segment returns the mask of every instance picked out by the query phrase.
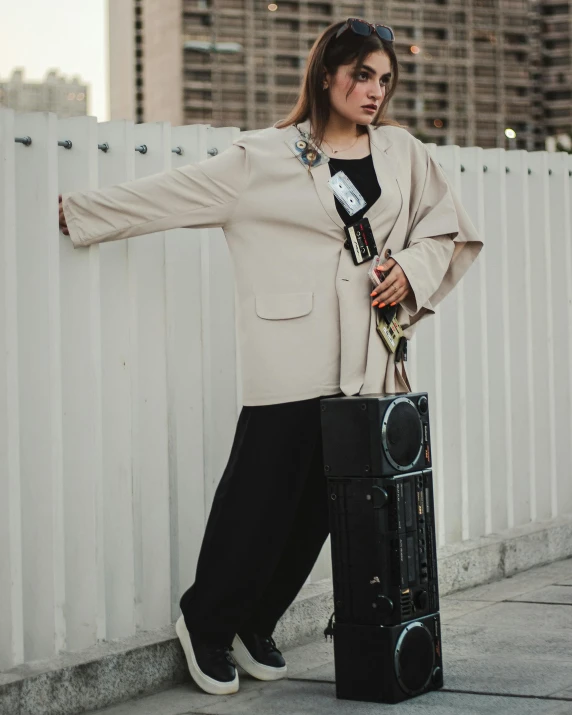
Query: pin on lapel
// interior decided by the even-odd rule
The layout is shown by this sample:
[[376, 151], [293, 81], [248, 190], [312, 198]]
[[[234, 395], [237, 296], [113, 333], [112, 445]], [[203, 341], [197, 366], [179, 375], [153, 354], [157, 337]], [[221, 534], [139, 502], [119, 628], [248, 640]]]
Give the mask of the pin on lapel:
[[329, 158], [314, 145], [307, 134], [300, 132], [298, 135], [285, 142], [296, 157], [308, 170], [329, 162]]

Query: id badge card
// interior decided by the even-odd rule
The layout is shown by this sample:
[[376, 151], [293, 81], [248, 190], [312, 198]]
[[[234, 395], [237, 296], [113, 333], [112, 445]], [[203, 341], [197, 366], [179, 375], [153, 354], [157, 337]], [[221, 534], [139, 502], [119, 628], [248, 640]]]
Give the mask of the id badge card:
[[359, 265], [371, 260], [377, 255], [377, 248], [369, 220], [363, 217], [361, 220], [344, 228], [347, 237], [344, 245], [346, 249], [350, 250], [355, 265]]

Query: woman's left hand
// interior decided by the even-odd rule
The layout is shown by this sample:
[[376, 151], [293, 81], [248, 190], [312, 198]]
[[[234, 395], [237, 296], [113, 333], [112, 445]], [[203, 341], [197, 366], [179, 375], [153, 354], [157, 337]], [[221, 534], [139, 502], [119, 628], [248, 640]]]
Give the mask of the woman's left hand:
[[411, 292], [411, 286], [404, 272], [400, 266], [394, 259], [390, 258], [387, 262], [377, 268], [376, 272], [385, 274], [385, 278], [379, 287], [378, 285], [371, 294], [374, 299], [372, 305], [382, 308], [388, 305], [392, 306], [403, 301]]

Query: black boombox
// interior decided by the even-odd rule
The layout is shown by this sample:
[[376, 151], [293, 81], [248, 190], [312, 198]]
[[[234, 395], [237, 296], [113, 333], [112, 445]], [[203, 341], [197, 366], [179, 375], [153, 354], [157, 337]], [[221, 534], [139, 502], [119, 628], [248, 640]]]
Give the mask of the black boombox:
[[347, 699], [395, 703], [443, 686], [434, 506], [429, 425], [429, 406], [426, 392], [405, 395], [328, 398], [321, 402], [324, 466], [327, 475], [331, 534], [335, 625], [333, 629], [337, 697]]
[[430, 470], [390, 479], [376, 478], [366, 479], [337, 478], [329, 480], [330, 516], [333, 562], [333, 575], [336, 623], [354, 623], [390, 626], [439, 611], [437, 564], [433, 510], [432, 477]]

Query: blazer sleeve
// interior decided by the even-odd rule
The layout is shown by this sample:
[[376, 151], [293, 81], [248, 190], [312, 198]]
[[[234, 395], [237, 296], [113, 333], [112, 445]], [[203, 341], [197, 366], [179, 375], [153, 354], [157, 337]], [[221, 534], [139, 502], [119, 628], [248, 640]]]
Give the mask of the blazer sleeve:
[[196, 228], [224, 227], [234, 211], [247, 180], [247, 162], [245, 148], [234, 145], [216, 156], [200, 162], [99, 190], [63, 194], [62, 199], [63, 210], [74, 247], [117, 240], [181, 227]]
[[403, 270], [411, 285], [412, 292], [401, 304], [410, 317], [410, 325], [425, 315], [434, 313], [434, 308], [457, 284], [481, 251], [483, 243], [456, 193], [443, 171], [424, 146], [420, 144], [425, 154], [425, 166], [421, 173], [422, 179], [412, 184], [410, 223], [406, 247], [392, 256]]

